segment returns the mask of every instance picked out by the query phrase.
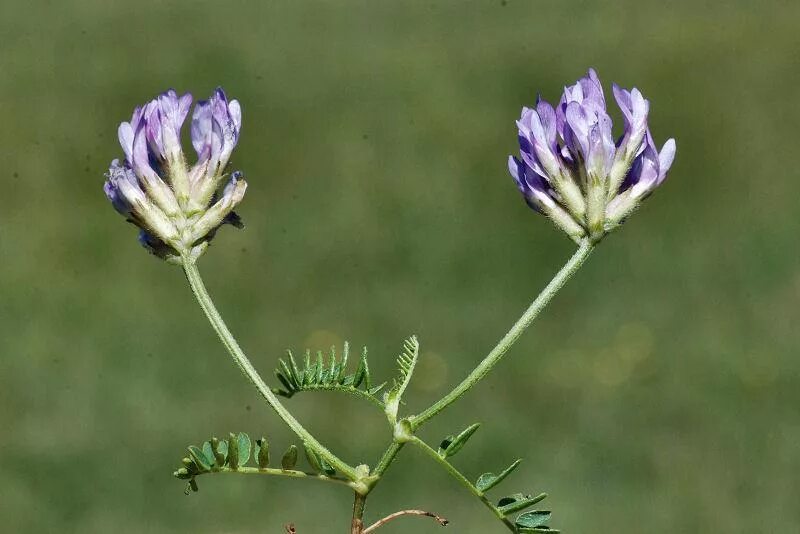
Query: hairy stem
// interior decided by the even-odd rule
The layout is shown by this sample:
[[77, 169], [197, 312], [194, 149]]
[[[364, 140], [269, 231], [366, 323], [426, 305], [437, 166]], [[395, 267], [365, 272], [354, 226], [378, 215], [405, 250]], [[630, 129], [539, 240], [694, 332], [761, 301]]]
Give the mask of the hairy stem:
[[418, 447], [439, 464], [455, 479], [471, 493], [481, 501], [486, 507], [490, 509], [495, 516], [505, 524], [512, 532], [516, 532], [516, 528], [514, 524], [502, 514], [499, 510], [482, 492], [448, 461], [440, 456], [436, 451], [419, 438], [413, 437], [411, 442]]
[[384, 405], [377, 396], [371, 395], [366, 391], [350, 386], [345, 386], [333, 384], [318, 384], [312, 385], [303, 385], [301, 389], [288, 395], [282, 395], [288, 398], [300, 392], [313, 391], [324, 391], [343, 392], [368, 401], [383, 411]]
[[381, 477], [386, 470], [391, 464], [396, 456], [402, 448], [404, 444], [397, 441], [393, 441], [384, 453], [375, 468], [372, 470], [371, 475]]
[[435, 519], [441, 526], [446, 526], [450, 523], [448, 520], [430, 512], [414, 509], [409, 509], [396, 512], [385, 517], [363, 530], [363, 534], [369, 534], [390, 521], [400, 517], [410, 515], [428, 517]]
[[[324, 482], [330, 482], [347, 485], [352, 488], [352, 484], [350, 480], [342, 477], [330, 476], [310, 472], [295, 470], [288, 470], [273, 468], [239, 467], [236, 470], [226, 467], [213, 470], [209, 473], [232, 473], [258, 475], [263, 475], [282, 476], [292, 478], [304, 478], [318, 480]], [[207, 473], [203, 473], [197, 476], [201, 476]]]
[[506, 334], [491, 351], [466, 378], [444, 397], [418, 415], [409, 419], [413, 430], [418, 428], [428, 420], [443, 410], [464, 394], [487, 374], [517, 340], [553, 297], [579, 269], [590, 255], [595, 246], [589, 239], [584, 239], [578, 249], [562, 268], [536, 298], [533, 302]]
[[367, 496], [355, 491], [352, 519], [351, 524], [351, 534], [363, 534], [363, 518]]
[[198, 302], [218, 336], [236, 364], [278, 415], [307, 446], [311, 448], [327, 461], [331, 466], [355, 482], [358, 478], [355, 469], [336, 456], [311, 435], [282, 404], [264, 381], [240, 347], [219, 313], [207, 291], [194, 261], [184, 257], [183, 266], [187, 279]]

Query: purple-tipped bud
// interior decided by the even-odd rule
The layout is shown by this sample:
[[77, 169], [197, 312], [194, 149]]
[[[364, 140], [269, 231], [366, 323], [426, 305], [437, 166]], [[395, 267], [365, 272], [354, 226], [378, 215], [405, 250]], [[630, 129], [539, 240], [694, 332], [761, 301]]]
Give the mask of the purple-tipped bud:
[[624, 133], [615, 141], [601, 83], [595, 71], [591, 68], [587, 75], [574, 84], [565, 88], [557, 108], [538, 98], [536, 109], [523, 108], [522, 116], [517, 122], [521, 159], [509, 159], [509, 170], [529, 205], [550, 218], [577, 242], [586, 236], [596, 242], [627, 217], [664, 179], [675, 155], [675, 140], [669, 140], [658, 154], [647, 127], [649, 103], [637, 89], [626, 90], [614, 85], [613, 92], [624, 118]]
[[648, 129], [646, 133], [643, 148], [640, 153], [635, 159], [620, 188], [621, 192], [608, 202], [607, 211], [607, 227], [611, 229], [617, 226], [637, 208], [641, 201], [648, 197], [665, 179], [675, 157], [676, 147], [674, 139], [670, 139], [665, 142], [660, 152], [657, 151]]
[[177, 159], [182, 157], [182, 150], [180, 136], [182, 126], [188, 114], [192, 101], [192, 95], [187, 93], [179, 97], [174, 90], [170, 90], [158, 97], [158, 114], [161, 131], [160, 137], [162, 142], [161, 149], [161, 154], [164, 159], [172, 158]]
[[127, 218], [133, 217], [133, 207], [126, 196], [123, 195], [120, 189], [119, 181], [123, 180], [131, 184], [131, 186], [135, 191], [134, 193], [141, 199], [145, 198], [144, 194], [141, 190], [135, 176], [131, 170], [120, 165], [118, 160], [113, 160], [110, 168], [106, 176], [106, 181], [104, 184], [104, 191], [107, 197], [111, 202], [113, 207], [121, 214]]
[[198, 155], [198, 163], [190, 172], [192, 183], [192, 197], [195, 202], [202, 205], [209, 201], [220, 184], [222, 177], [220, 169], [224, 169], [238, 141], [241, 125], [241, 109], [237, 100], [228, 101], [223, 89], [218, 88], [209, 100], [198, 102], [193, 115], [191, 129], [192, 144]]
[[558, 202], [556, 194], [542, 176], [531, 169], [531, 167], [514, 157], [509, 155], [509, 170], [525, 200], [531, 208], [549, 217], [553, 222], [573, 239], [578, 240], [584, 235], [583, 229]]
[[106, 176], [107, 180], [104, 185], [104, 190], [113, 207], [128, 220], [143, 229], [167, 239], [175, 239], [178, 235], [178, 230], [170, 219], [166, 216], [162, 210], [153, 203], [141, 186], [135, 174], [127, 164], [120, 164], [118, 160], [113, 160], [110, 168]]
[[104, 191], [116, 210], [141, 228], [140, 242], [154, 254], [165, 259], [178, 260], [182, 258], [194, 259], [202, 253], [220, 225], [227, 223], [241, 226], [241, 222], [232, 210], [242, 199], [247, 184], [238, 172], [233, 174], [217, 200], [217, 192], [226, 178], [226, 167], [238, 139], [241, 128], [241, 108], [236, 100], [228, 101], [224, 92], [219, 87], [208, 101], [197, 102], [191, 125], [191, 139], [200, 160], [190, 169], [187, 165], [181, 142], [181, 130], [190, 110], [192, 99], [190, 94], [179, 95], [170, 89], [145, 105], [135, 109], [130, 122], [122, 122], [118, 129], [119, 142], [125, 155], [125, 162], [114, 160], [108, 173]]

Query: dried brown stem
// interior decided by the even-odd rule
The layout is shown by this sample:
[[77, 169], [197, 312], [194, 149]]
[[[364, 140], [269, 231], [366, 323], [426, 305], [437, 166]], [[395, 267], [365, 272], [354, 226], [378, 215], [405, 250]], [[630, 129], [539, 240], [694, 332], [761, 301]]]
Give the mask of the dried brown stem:
[[392, 520], [407, 515], [413, 515], [433, 518], [442, 526], [447, 526], [449, 522], [448, 520], [435, 514], [422, 510], [411, 509], [409, 510], [404, 510], [396, 512], [385, 517], [367, 528], [363, 530], [363, 534], [368, 534]]
[[366, 496], [356, 492], [354, 494], [354, 502], [351, 526], [351, 534], [363, 534], [363, 516], [365, 508]]

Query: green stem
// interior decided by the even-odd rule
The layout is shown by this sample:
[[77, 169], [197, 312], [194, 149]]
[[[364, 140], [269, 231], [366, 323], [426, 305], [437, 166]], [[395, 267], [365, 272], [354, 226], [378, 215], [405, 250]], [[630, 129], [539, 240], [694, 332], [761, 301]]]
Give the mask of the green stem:
[[[274, 468], [239, 467], [235, 470], [227, 467], [212, 470], [208, 473], [232, 473], [258, 475], [282, 476], [292, 478], [302, 478], [313, 479], [325, 482], [331, 482], [346, 485], [352, 488], [352, 484], [349, 479], [338, 477], [331, 477], [321, 474], [295, 470], [286, 470]], [[201, 476], [207, 473], [202, 473], [196, 476]]]
[[448, 461], [440, 456], [437, 451], [432, 448], [423, 441], [415, 436], [411, 439], [411, 443], [417, 446], [438, 463], [454, 478], [483, 503], [486, 507], [490, 509], [495, 516], [509, 528], [512, 532], [516, 532], [516, 528], [514, 524], [502, 514], [502, 513], [482, 492]]
[[590, 255], [595, 245], [588, 239], [584, 239], [577, 250], [506, 334], [492, 350], [468, 376], [450, 392], [441, 399], [418, 415], [409, 419], [413, 430], [416, 429], [443, 410], [460, 397], [485, 376], [502, 357], [550, 301], [553, 297], [578, 270]]
[[353, 481], [358, 479], [355, 469], [340, 459], [325, 447], [308, 432], [281, 403], [261, 377], [242, 350], [220, 315], [207, 291], [194, 261], [184, 257], [183, 266], [187, 279], [196, 298], [218, 336], [236, 364], [278, 415], [300, 438], [306, 446], [311, 448], [327, 461], [330, 465]]
[[372, 470], [371, 475], [374, 476], [381, 477], [386, 470], [393, 461], [396, 456], [402, 448], [404, 444], [396, 441], [393, 441], [384, 453], [375, 468]]
[[384, 405], [381, 400], [365, 391], [351, 386], [345, 386], [334, 384], [319, 384], [315, 385], [303, 385], [302, 388], [291, 394], [292, 396], [298, 392], [311, 391], [325, 391], [342, 392], [353, 395], [368, 401], [383, 411]]

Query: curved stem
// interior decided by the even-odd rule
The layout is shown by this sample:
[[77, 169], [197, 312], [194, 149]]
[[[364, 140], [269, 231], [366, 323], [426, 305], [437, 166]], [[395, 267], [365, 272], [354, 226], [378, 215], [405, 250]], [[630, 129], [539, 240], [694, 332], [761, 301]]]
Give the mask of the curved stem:
[[381, 519], [369, 527], [363, 530], [363, 534], [369, 534], [390, 521], [403, 516], [410, 515], [428, 517], [435, 519], [441, 526], [447, 526], [450, 522], [446, 519], [427, 511], [414, 509], [409, 509], [396, 512]]
[[590, 255], [595, 245], [589, 239], [584, 239], [580, 244], [579, 248], [536, 298], [518, 320], [492, 350], [468, 376], [450, 392], [441, 399], [418, 415], [409, 419], [413, 430], [418, 428], [428, 420], [443, 410], [460, 397], [485, 376], [502, 357], [550, 301], [553, 297], [579, 269]]
[[513, 532], [517, 532], [514, 524], [502, 514], [502, 513], [482, 492], [448, 461], [440, 456], [436, 451], [419, 438], [413, 437], [411, 442], [423, 450], [429, 456], [442, 466], [447, 472], [483, 503], [486, 507], [490, 509], [495, 516], [508, 528]]
[[282, 404], [264, 381], [240, 347], [219, 313], [207, 291], [194, 261], [188, 258], [183, 258], [183, 267], [186, 277], [197, 300], [215, 331], [237, 365], [240, 369], [278, 415], [300, 438], [305, 444], [311, 448], [327, 461], [330, 465], [353, 481], [358, 479], [355, 469], [336, 456], [312, 436]]

